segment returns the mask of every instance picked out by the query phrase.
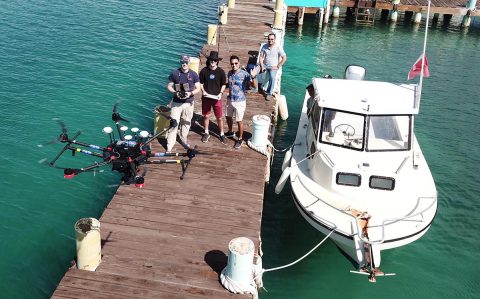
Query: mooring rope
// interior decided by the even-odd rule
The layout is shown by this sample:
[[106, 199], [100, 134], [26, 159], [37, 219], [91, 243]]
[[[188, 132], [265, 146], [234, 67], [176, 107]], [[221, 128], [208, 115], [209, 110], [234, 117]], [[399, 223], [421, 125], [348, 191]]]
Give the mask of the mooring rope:
[[285, 265], [273, 268], [267, 269], [262, 269], [261, 271], [261, 275], [266, 272], [269, 272], [278, 270], [286, 268], [292, 266], [296, 264], [305, 258], [309, 255], [316, 249], [324, 243], [331, 235], [335, 230], [334, 228], [325, 238], [308, 252], [304, 255], [295, 261]]

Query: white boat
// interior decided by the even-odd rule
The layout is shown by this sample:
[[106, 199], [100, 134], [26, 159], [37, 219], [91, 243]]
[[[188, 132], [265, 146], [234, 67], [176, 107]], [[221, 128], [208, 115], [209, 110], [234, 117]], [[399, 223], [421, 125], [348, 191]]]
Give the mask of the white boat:
[[336, 244], [357, 263], [360, 269], [371, 276], [371, 280], [375, 281], [375, 275], [380, 273], [381, 252], [411, 243], [424, 235], [431, 225], [437, 211], [437, 191], [430, 171], [414, 133], [414, 118], [419, 112], [417, 100], [418, 88], [416, 84], [399, 84], [363, 80], [364, 69], [357, 66], [349, 66], [344, 79], [313, 78], [312, 83], [316, 93], [312, 100], [306, 93], [294, 146], [286, 155], [283, 167], [284, 171], [275, 191], [280, 192], [286, 181], [290, 181], [294, 202], [301, 214], [310, 224], [326, 235], [334, 230], [331, 237]]

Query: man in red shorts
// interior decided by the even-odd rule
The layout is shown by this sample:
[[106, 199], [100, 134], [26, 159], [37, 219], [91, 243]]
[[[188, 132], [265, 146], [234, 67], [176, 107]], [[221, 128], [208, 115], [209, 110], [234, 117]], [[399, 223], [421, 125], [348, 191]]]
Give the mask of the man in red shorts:
[[218, 66], [219, 61], [222, 59], [218, 57], [218, 51], [211, 51], [209, 56], [207, 58], [207, 66], [200, 71], [199, 77], [202, 91], [203, 91], [202, 100], [202, 114], [204, 117], [204, 125], [205, 131], [201, 139], [203, 143], [208, 142], [210, 137], [209, 130], [209, 121], [212, 108], [218, 124], [220, 136], [220, 140], [223, 144], [227, 144], [227, 139], [224, 134], [223, 128], [222, 111], [222, 96], [226, 86], [226, 76], [224, 70]]

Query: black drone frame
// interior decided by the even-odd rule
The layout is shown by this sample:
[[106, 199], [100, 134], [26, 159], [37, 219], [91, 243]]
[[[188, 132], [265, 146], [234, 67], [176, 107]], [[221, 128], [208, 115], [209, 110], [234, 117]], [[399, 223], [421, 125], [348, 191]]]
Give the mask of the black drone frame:
[[[62, 124], [62, 132], [56, 141], [66, 144], [52, 161], [48, 162], [49, 166], [62, 169], [64, 170], [64, 177], [69, 179], [81, 173], [91, 171], [110, 164], [112, 165], [112, 170], [123, 174], [122, 181], [126, 184], [135, 183], [136, 187], [144, 188], [144, 177], [146, 174], [146, 167], [142, 167], [144, 171], [139, 175], [140, 166], [146, 164], [181, 164], [182, 168], [182, 172], [180, 179], [184, 178], [189, 165], [196, 154], [196, 148], [192, 149], [187, 149], [186, 153], [170, 152], [152, 152], [149, 144], [170, 129], [177, 127], [177, 121], [164, 113], [157, 111], [160, 115], [168, 119], [170, 122], [168, 127], [157, 133], [152, 136], [138, 136], [135, 132], [135, 141], [126, 140], [121, 128], [121, 121], [128, 121], [122, 118], [116, 110], [116, 104], [113, 110], [112, 119], [115, 123], [120, 140], [116, 140], [111, 129], [109, 133], [110, 137], [110, 144], [105, 147], [100, 146], [83, 142], [76, 140], [82, 132], [78, 132], [71, 138], [68, 137], [66, 127]], [[103, 159], [102, 161], [91, 164], [81, 168], [68, 168], [56, 166], [56, 161], [69, 149], [74, 157], [76, 153], [78, 153]], [[149, 161], [148, 159], [153, 157], [162, 159]], [[170, 157], [178, 157], [175, 159], [164, 159]], [[183, 159], [180, 157], [187, 157]]]

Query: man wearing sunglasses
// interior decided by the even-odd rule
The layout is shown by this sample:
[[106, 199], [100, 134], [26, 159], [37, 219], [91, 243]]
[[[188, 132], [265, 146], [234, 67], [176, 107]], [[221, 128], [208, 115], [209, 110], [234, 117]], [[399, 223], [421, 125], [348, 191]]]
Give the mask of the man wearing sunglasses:
[[267, 89], [265, 90], [266, 94], [266, 100], [270, 100], [275, 90], [275, 85], [277, 73], [278, 71], [286, 61], [287, 59], [286, 53], [284, 52], [283, 48], [275, 43], [276, 37], [274, 33], [270, 33], [268, 36], [268, 43], [263, 46], [261, 50], [259, 59], [261, 70], [261, 72], [266, 71], [268, 78], [268, 82], [265, 82]]
[[194, 95], [201, 92], [200, 83], [198, 75], [195, 71], [189, 69], [189, 56], [182, 55], [180, 61], [180, 68], [176, 69], [169, 75], [167, 89], [173, 94], [173, 98], [171, 102], [171, 117], [177, 121], [178, 126], [169, 130], [167, 138], [167, 152], [172, 152], [177, 136], [177, 131], [179, 134], [180, 140], [185, 148], [190, 148], [187, 138], [189, 132], [194, 111]]
[[255, 73], [251, 75], [240, 67], [238, 56], [234, 55], [230, 57], [231, 70], [228, 72], [227, 79], [228, 77], [229, 95], [227, 96], [226, 111], [226, 116], [228, 131], [225, 135], [228, 137], [234, 137], [233, 128], [233, 116], [235, 116], [238, 128], [238, 138], [234, 146], [235, 149], [240, 149], [243, 143], [243, 118], [246, 107], [246, 91], [248, 86], [251, 82]]

